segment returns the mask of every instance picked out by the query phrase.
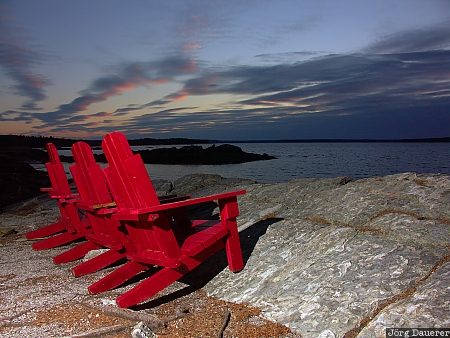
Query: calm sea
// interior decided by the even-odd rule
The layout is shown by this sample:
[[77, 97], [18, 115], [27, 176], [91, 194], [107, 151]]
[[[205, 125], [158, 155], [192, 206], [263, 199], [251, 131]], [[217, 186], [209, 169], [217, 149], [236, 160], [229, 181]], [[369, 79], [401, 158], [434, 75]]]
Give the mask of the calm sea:
[[356, 178], [379, 176], [404, 172], [431, 173], [445, 173], [450, 174], [450, 143], [245, 143], [237, 145], [245, 151], [259, 153], [267, 153], [278, 158], [273, 160], [252, 162], [240, 164], [220, 165], [146, 165], [152, 178], [173, 180], [188, 174], [197, 173], [212, 173], [227, 177], [235, 177], [248, 178], [263, 182], [275, 182], [286, 181], [296, 178], [318, 178], [342, 176], [348, 176]]
[[[240, 164], [220, 165], [170, 165], [152, 164], [146, 165], [152, 179], [159, 179], [174, 180], [188, 174], [199, 173], [205, 173], [218, 174], [225, 177], [234, 177], [247, 178], [262, 182], [277, 182], [286, 181], [296, 178], [320, 178], [342, 176], [348, 176], [356, 178], [379, 176], [404, 172], [431, 173], [443, 173], [450, 174], [450, 143], [244, 143], [236, 144], [245, 151], [257, 153], [265, 153], [278, 157], [273, 160], [252, 162]], [[134, 147], [134, 150], [156, 148], [155, 147]], [[60, 154], [70, 154], [70, 150], [62, 150]], [[43, 165], [36, 168], [43, 169]]]

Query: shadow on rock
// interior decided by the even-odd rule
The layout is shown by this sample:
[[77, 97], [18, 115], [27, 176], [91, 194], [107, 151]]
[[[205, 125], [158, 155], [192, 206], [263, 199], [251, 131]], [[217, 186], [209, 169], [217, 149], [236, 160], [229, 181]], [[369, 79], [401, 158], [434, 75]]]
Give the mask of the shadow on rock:
[[[179, 281], [188, 285], [181, 289], [171, 293], [151, 300], [145, 303], [132, 307], [133, 310], [142, 310], [156, 307], [187, 295], [201, 288], [210, 281], [228, 266], [225, 250], [221, 250], [203, 263], [198, 267], [180, 279]], [[282, 220], [282, 218], [270, 218], [256, 222], [247, 228], [240, 233], [241, 244], [244, 262], [246, 265], [254, 250], [261, 236], [265, 234], [269, 226]]]

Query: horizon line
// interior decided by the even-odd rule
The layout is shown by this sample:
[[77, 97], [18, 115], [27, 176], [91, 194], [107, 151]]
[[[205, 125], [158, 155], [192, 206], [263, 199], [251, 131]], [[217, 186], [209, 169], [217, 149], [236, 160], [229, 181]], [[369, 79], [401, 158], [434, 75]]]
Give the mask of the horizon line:
[[[300, 139], [261, 139], [257, 140], [253, 139], [249, 140], [225, 140], [201, 138], [178, 137], [160, 138], [145, 137], [137, 138], [129, 138], [130, 141], [157, 140], [181, 140], [198, 141], [212, 143], [312, 143], [317, 142], [321, 143], [330, 142], [340, 143], [360, 142], [364, 142], [368, 143], [373, 142], [450, 142], [450, 136], [444, 137], [414, 138], [386, 139], [362, 138], [322, 138]], [[66, 140], [101, 141], [101, 138], [96, 138], [92, 139], [86, 138], [69, 138], [50, 136], [35, 135], [1, 134], [0, 137], [25, 137], [46, 138]]]

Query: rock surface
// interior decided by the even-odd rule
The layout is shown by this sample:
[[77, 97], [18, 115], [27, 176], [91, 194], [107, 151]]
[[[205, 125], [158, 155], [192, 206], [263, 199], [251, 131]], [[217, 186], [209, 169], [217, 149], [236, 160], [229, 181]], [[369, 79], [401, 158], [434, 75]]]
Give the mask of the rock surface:
[[[420, 175], [406, 173], [397, 175], [352, 181], [347, 178], [325, 179], [302, 179], [280, 184], [253, 184], [247, 186], [248, 194], [240, 198], [241, 215], [239, 221], [244, 250], [251, 250], [245, 269], [236, 275], [224, 270], [204, 286], [209, 294], [229, 301], [249, 303], [261, 308], [266, 317], [286, 325], [303, 337], [332, 336], [384, 337], [384, 328], [391, 326], [404, 326], [449, 327], [450, 288], [448, 283], [450, 264], [450, 177], [442, 175]], [[193, 195], [215, 192], [215, 188], [202, 186]], [[253, 248], [248, 248], [248, 242], [256, 243]]]
[[[202, 287], [208, 294], [228, 301], [251, 304], [260, 308], [265, 317], [286, 325], [300, 337], [384, 337], [385, 327], [449, 327], [450, 288], [448, 283], [450, 276], [450, 175], [417, 175], [412, 172], [384, 177], [377, 177], [353, 181], [347, 177], [330, 179], [301, 179], [279, 184], [259, 184], [248, 180], [226, 179], [216, 175], [193, 175], [171, 183], [162, 181], [156, 183], [160, 194], [173, 194], [199, 196], [229, 190], [245, 188], [248, 194], [239, 197], [240, 214], [238, 221], [246, 266], [240, 273], [234, 274], [225, 269], [226, 256], [222, 253], [181, 281]], [[38, 214], [24, 216], [20, 231], [26, 231], [43, 223]], [[32, 278], [38, 271], [27, 271], [21, 278]], [[1, 226], [18, 229], [12, 223], [2, 222]], [[214, 215], [218, 210], [213, 207], [208, 211]], [[48, 214], [49, 210], [45, 208], [40, 213]], [[32, 250], [27, 245], [20, 250]], [[67, 284], [71, 277], [67, 274]], [[38, 221], [32, 222], [34, 216]]]
[[30, 165], [9, 156], [3, 157], [0, 152], [0, 186], [2, 190], [0, 196], [0, 208], [8, 205], [40, 194], [39, 188], [50, 185], [49, 184], [47, 173], [36, 170]]

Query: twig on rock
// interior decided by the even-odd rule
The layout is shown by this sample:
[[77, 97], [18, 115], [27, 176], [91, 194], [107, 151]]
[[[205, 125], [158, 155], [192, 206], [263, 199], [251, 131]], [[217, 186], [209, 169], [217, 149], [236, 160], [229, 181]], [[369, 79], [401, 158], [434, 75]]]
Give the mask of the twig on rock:
[[167, 326], [168, 323], [175, 320], [182, 318], [188, 315], [189, 314], [189, 310], [187, 307], [183, 307], [181, 308], [177, 308], [176, 312], [175, 314], [164, 319], [164, 326]]
[[230, 311], [227, 308], [223, 318], [223, 323], [221, 328], [218, 334], [218, 338], [223, 338], [223, 334], [228, 325], [231, 315]]
[[108, 307], [104, 308], [97, 308], [105, 314], [119, 317], [125, 319], [136, 321], [141, 321], [145, 323], [145, 324], [153, 329], [159, 328], [164, 326], [165, 322], [161, 320], [155, 316], [147, 313], [137, 312], [131, 310], [118, 308], [114, 307]]

